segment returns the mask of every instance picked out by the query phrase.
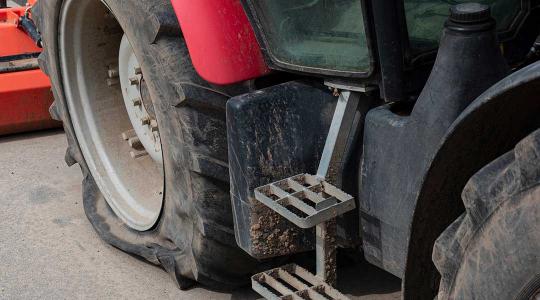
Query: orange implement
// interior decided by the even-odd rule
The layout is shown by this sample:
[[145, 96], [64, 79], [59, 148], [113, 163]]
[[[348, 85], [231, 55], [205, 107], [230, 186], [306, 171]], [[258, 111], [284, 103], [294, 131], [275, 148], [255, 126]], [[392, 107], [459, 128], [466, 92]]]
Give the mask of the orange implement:
[[49, 114], [48, 109], [52, 102], [52, 94], [50, 88], [50, 83], [48, 77], [39, 70], [24, 71], [0, 74], [0, 135], [57, 127], [61, 124], [52, 120]]
[[[36, 44], [18, 25], [20, 17], [24, 16], [27, 7], [10, 8], [0, 9], [0, 58], [0, 135], [17, 133], [50, 128], [59, 127], [60, 123], [51, 119], [48, 110], [53, 101], [49, 80], [46, 75], [37, 68], [36, 56], [42, 51]], [[31, 5], [36, 1], [30, 1]]]
[[26, 33], [18, 27], [19, 18], [25, 14], [26, 8], [24, 7], [16, 7], [12, 8], [0, 9], [0, 41], [2, 41], [0, 48], [0, 57], [19, 55], [24, 54], [41, 52], [41, 49], [37, 47], [32, 39], [26, 35]]

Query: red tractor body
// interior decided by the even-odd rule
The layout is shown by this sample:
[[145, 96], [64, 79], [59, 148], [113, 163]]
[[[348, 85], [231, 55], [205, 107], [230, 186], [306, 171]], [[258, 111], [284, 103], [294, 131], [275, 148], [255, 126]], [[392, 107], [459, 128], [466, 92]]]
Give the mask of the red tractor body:
[[212, 83], [225, 85], [252, 79], [267, 74], [269, 70], [265, 63], [253, 29], [239, 0], [203, 0], [199, 1], [183, 0], [171, 0], [184, 35], [194, 67], [200, 76]]

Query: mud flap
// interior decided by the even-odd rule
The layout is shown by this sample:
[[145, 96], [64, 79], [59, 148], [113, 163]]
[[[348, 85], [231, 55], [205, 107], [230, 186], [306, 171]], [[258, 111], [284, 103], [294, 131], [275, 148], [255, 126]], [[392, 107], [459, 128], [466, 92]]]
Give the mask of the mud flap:
[[304, 172], [315, 174], [322, 153], [337, 98], [323, 85], [299, 81], [294, 81], [233, 98], [227, 103], [227, 116], [231, 193], [235, 225], [235, 234], [238, 245], [252, 256], [259, 259], [292, 254], [314, 249], [314, 229], [301, 229], [256, 200], [253, 193], [255, 188]]

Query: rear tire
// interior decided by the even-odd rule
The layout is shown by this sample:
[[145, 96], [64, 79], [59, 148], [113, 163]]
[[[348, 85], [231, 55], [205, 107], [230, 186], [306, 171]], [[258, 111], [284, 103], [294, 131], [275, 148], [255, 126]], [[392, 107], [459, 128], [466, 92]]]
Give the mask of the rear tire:
[[[138, 231], [126, 225], [113, 211], [98, 187], [78, 141], [88, 137], [76, 135], [73, 125], [71, 111], [66, 100], [65, 82], [62, 78], [61, 54], [64, 49], [59, 48], [60, 19], [69, 5], [64, 5], [70, 0], [41, 0], [33, 10], [37, 25], [43, 37], [45, 48], [39, 59], [41, 68], [50, 76], [56, 101], [51, 108], [51, 114], [55, 119], [63, 121], [69, 145], [66, 154], [66, 161], [70, 166], [78, 162], [83, 172], [83, 198], [85, 213], [95, 229], [102, 239], [121, 250], [142, 257], [151, 263], [160, 265], [173, 276], [180, 288], [188, 288], [195, 281], [217, 288], [230, 288], [245, 284], [257, 263], [237, 247], [234, 235], [231, 203], [229, 197], [225, 104], [229, 97], [247, 90], [245, 85], [221, 87], [210, 85], [197, 75], [191, 63], [188, 51], [169, 0], [140, 1], [136, 0], [103, 0], [107, 8], [98, 0], [85, 0], [79, 5], [101, 5], [104, 14], [110, 9], [115, 19], [104, 23], [97, 22], [84, 24], [107, 34], [120, 30], [129, 38], [143, 71], [158, 122], [163, 152], [163, 165], [165, 177], [163, 207], [159, 219], [154, 227], [146, 231]], [[97, 42], [89, 47], [104, 47]], [[105, 65], [105, 61], [96, 60], [96, 64]]]
[[520, 142], [513, 151], [509, 152], [485, 167], [470, 179], [463, 191], [462, 198], [467, 211], [444, 231], [435, 243], [433, 260], [442, 277], [438, 299], [512, 299], [521, 300], [538, 299], [540, 293], [540, 129]]

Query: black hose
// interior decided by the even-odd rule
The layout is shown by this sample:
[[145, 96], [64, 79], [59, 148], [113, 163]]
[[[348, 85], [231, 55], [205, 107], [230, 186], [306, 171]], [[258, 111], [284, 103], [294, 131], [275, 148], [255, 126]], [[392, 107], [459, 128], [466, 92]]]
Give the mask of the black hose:
[[42, 39], [40, 33], [39, 33], [35, 24], [32, 19], [30, 19], [26, 14], [19, 19], [19, 26], [32, 39], [38, 47], [42, 48]]

